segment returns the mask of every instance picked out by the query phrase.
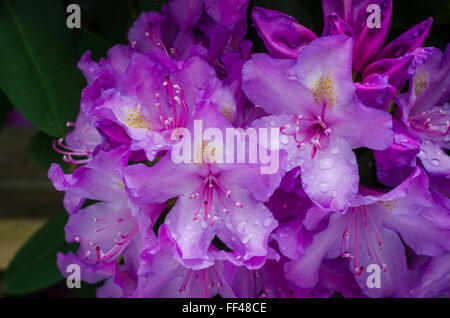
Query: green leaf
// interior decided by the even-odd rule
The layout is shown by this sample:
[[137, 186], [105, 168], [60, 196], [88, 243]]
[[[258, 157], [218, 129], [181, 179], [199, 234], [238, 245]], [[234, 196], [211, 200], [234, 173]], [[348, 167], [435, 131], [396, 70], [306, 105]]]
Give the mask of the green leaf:
[[138, 0], [138, 5], [141, 12], [145, 12], [154, 11], [160, 12], [164, 1], [146, 0]]
[[33, 162], [40, 166], [44, 170], [49, 170], [51, 163], [59, 163], [63, 170], [67, 171], [67, 163], [62, 160], [63, 155], [55, 151], [52, 146], [52, 143], [55, 138], [48, 135], [43, 132], [39, 132], [31, 138], [29, 147], [28, 151], [31, 158]]
[[0, 5], [0, 87], [13, 105], [32, 123], [48, 134], [56, 137], [64, 135], [67, 130], [65, 126], [66, 122], [74, 120], [78, 112], [83, 80], [81, 73], [76, 66], [78, 59], [78, 53], [74, 43], [77, 32], [67, 28], [66, 23], [67, 14], [61, 1], [37, 0], [33, 1], [21, 0], [1, 0]]
[[98, 0], [92, 1], [89, 5], [78, 0], [79, 3], [82, 9], [82, 28], [86, 27], [91, 31], [111, 43], [116, 44], [122, 43], [124, 44], [128, 42], [128, 30], [134, 21], [136, 13], [134, 1], [128, 0]]
[[114, 43], [111, 43], [103, 38], [94, 33], [90, 32], [85, 29], [81, 29], [79, 34], [78, 45], [79, 55], [82, 56], [87, 50], [91, 50], [91, 58], [97, 62], [101, 57], [106, 57], [108, 49], [114, 45]]
[[6, 295], [22, 295], [34, 292], [50, 286], [63, 280], [63, 277], [59, 271], [56, 264], [56, 256], [58, 251], [66, 253], [70, 250], [75, 251], [76, 244], [70, 245], [65, 241], [64, 228], [68, 218], [66, 213], [62, 213], [51, 220], [38, 231], [31, 238], [18, 252], [10, 264], [5, 274], [3, 284], [3, 290]]

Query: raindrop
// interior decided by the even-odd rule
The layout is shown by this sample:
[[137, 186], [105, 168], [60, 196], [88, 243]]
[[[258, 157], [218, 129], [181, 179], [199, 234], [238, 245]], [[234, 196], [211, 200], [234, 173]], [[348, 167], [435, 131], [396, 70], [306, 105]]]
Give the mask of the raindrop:
[[270, 121], [270, 125], [273, 126], [275, 126], [275, 121], [271, 120], [273, 121]]
[[336, 190], [334, 190], [333, 189], [332, 196], [334, 199], [337, 195], [338, 194]]
[[237, 227], [237, 231], [240, 233], [242, 233], [245, 227], [246, 223], [244, 222], [240, 222]]
[[429, 162], [434, 166], [439, 166], [440, 164], [439, 160], [437, 159], [433, 159]]
[[328, 192], [329, 188], [328, 184], [324, 183], [323, 183], [318, 186], [318, 187], [320, 191], [324, 193]]
[[324, 158], [319, 161], [319, 167], [321, 170], [325, 170], [330, 169], [334, 166], [335, 160], [331, 158]]
[[247, 244], [249, 241], [253, 236], [253, 234], [250, 234], [246, 236], [242, 239], [242, 243], [244, 244]]
[[331, 154], [335, 155], [339, 154], [339, 150], [340, 151], [338, 147], [333, 147], [335, 148], [332, 148], [330, 152]]
[[287, 136], [286, 135], [282, 135], [280, 138], [280, 142], [285, 145], [288, 144], [289, 140]]
[[263, 222], [263, 226], [267, 228], [270, 227], [271, 223], [272, 225], [272, 219], [268, 218], [269, 219], [265, 219]]

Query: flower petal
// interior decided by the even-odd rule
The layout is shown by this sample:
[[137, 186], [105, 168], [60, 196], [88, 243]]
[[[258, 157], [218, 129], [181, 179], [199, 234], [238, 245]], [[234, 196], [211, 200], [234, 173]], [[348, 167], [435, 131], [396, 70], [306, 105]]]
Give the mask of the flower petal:
[[306, 45], [317, 37], [313, 32], [301, 25], [292, 17], [280, 12], [258, 7], [254, 7], [251, 14], [252, 19], [259, 36], [264, 43], [270, 55], [275, 58], [285, 58], [296, 59], [299, 53]]
[[345, 140], [338, 138], [330, 138], [329, 143], [316, 153], [315, 157], [311, 158], [310, 152], [307, 147], [302, 153], [304, 162], [302, 166], [302, 182], [304, 191], [319, 208], [323, 210], [330, 210], [343, 212], [350, 206], [358, 191], [359, 178], [356, 157], [350, 146]]
[[315, 105], [312, 93], [305, 87], [298, 83], [295, 73], [295, 61], [286, 59], [274, 59], [266, 54], [253, 54], [251, 59], [244, 65], [242, 73], [243, 80], [242, 87], [245, 93], [251, 102], [261, 107], [267, 112], [271, 114], [287, 114], [312, 113]]

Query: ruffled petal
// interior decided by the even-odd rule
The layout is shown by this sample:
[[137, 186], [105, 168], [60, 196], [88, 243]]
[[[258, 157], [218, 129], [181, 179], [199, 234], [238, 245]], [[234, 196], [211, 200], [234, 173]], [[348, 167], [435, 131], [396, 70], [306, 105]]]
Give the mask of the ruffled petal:
[[[153, 167], [148, 167], [143, 164], [130, 165], [124, 169], [124, 178], [126, 186], [132, 199], [138, 202], [149, 203], [157, 202], [161, 203], [171, 198], [183, 195], [188, 197], [200, 186], [203, 180], [197, 174], [199, 167], [193, 164], [175, 164], [169, 154], [163, 158]], [[149, 182], [149, 180], [157, 180], [157, 182]]]
[[418, 156], [427, 172], [434, 176], [440, 176], [450, 178], [450, 157], [439, 146], [434, 143], [430, 141], [423, 141], [420, 145], [420, 151]]
[[317, 37], [313, 32], [301, 25], [292, 17], [280, 12], [258, 7], [254, 7], [251, 14], [252, 19], [259, 36], [264, 43], [270, 55], [275, 58], [285, 58], [296, 59], [301, 50], [309, 43]]
[[295, 73], [295, 61], [288, 59], [274, 59], [266, 54], [253, 54], [251, 59], [244, 65], [242, 73], [243, 80], [242, 87], [245, 93], [251, 102], [261, 107], [267, 112], [271, 114], [297, 114], [301, 113], [305, 114], [314, 113], [314, 101], [312, 93], [305, 87], [298, 83]]
[[[218, 237], [239, 256], [239, 260], [243, 262], [249, 269], [256, 269], [261, 267], [264, 263], [268, 254], [268, 241], [270, 233], [277, 227], [278, 223], [275, 219], [270, 211], [261, 203], [251, 198], [246, 191], [240, 191], [231, 197], [235, 200], [239, 200], [243, 207], [239, 208], [230, 209], [231, 213], [220, 216], [215, 226], [217, 226], [216, 232]], [[222, 204], [216, 204], [216, 209], [220, 211]]]
[[177, 24], [181, 29], [185, 29], [189, 26], [196, 24], [202, 13], [203, 5], [203, 0], [170, 0], [167, 5], [167, 9], [169, 16], [173, 22]]
[[343, 212], [350, 206], [358, 191], [359, 178], [356, 157], [350, 146], [345, 140], [338, 138], [330, 138], [329, 143], [316, 153], [315, 157], [311, 158], [310, 151], [306, 150], [302, 151], [304, 163], [302, 165], [302, 182], [304, 191], [319, 208], [323, 210], [330, 210]]
[[205, 11], [211, 16], [214, 20], [222, 25], [230, 25], [235, 23], [240, 20], [245, 18], [246, 11], [248, 6], [249, 0], [232, 0], [228, 1], [212, 0], [204, 0]]

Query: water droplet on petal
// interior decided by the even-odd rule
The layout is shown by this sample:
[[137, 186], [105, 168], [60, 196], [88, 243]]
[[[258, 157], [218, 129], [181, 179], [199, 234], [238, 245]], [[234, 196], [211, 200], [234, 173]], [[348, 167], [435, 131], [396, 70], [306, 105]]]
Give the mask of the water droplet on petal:
[[333, 147], [335, 148], [332, 148], [330, 152], [331, 154], [335, 155], [339, 154], [339, 150], [340, 151], [338, 147]]
[[238, 222], [237, 231], [240, 233], [242, 233], [245, 227], [246, 223], [244, 222], [240, 222], [239, 224]]
[[437, 159], [433, 159], [429, 162], [434, 166], [439, 166], [440, 164], [439, 160]]
[[200, 223], [200, 226], [204, 229], [208, 228], [207, 227], [207, 224], [203, 219]]
[[273, 121], [270, 121], [270, 125], [273, 126], [275, 126], [275, 121], [271, 120]]
[[253, 234], [250, 234], [246, 236], [242, 239], [242, 243], [244, 244], [247, 244], [249, 241], [253, 236]]
[[263, 222], [263, 226], [267, 228], [270, 227], [270, 226], [272, 223], [273, 222], [271, 218], [267, 218], [269, 219], [265, 219]]
[[333, 189], [332, 196], [334, 199], [337, 195], [338, 194], [336, 190], [334, 190]]
[[289, 141], [288, 136], [284, 135], [283, 134], [280, 138], [280, 142], [285, 145], [289, 143]]
[[319, 167], [321, 170], [325, 170], [330, 169], [334, 166], [335, 160], [331, 158], [324, 158], [319, 161]]
[[321, 192], [325, 193], [329, 191], [329, 187], [328, 184], [324, 183], [323, 183], [319, 185], [318, 188]]

